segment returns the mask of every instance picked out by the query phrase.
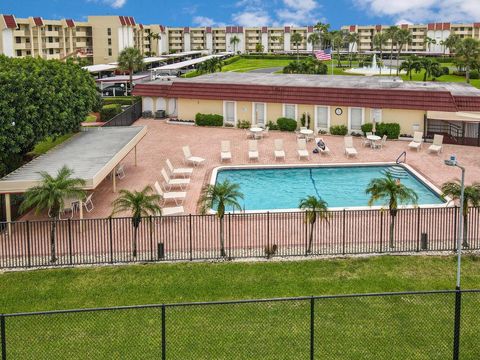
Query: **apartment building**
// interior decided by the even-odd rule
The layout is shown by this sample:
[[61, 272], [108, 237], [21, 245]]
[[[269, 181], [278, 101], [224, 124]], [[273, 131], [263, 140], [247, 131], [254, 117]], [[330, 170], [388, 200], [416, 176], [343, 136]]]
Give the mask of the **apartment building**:
[[[449, 51], [442, 43], [452, 34], [456, 34], [461, 38], [470, 37], [480, 39], [480, 23], [461, 24], [443, 23], [430, 23], [428, 24], [403, 24], [399, 25], [400, 28], [410, 30], [413, 38], [412, 43], [404, 46], [402, 50], [404, 52], [448, 53]], [[359, 35], [359, 42], [353, 46], [353, 51], [363, 52], [375, 50], [374, 38], [376, 34], [386, 31], [391, 26], [381, 25], [364, 26], [354, 25], [344, 26], [341, 29], [351, 32], [357, 32]], [[435, 44], [428, 44], [426, 41], [427, 37], [435, 40]], [[385, 48], [390, 49], [392, 43], [389, 40]], [[393, 49], [396, 50], [395, 44]]]

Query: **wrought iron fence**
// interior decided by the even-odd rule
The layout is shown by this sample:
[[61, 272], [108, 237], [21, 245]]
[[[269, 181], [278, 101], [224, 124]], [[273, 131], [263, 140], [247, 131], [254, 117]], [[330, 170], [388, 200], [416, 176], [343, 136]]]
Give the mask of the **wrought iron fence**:
[[432, 291], [288, 298], [217, 302], [172, 304], [103, 308], [0, 315], [1, 360], [23, 359], [167, 359], [353, 359], [478, 359], [480, 352], [478, 337], [480, 326], [480, 290]]
[[[398, 210], [395, 220], [393, 239], [388, 235], [392, 218], [387, 210], [355, 210], [331, 211], [327, 220], [319, 220], [312, 226], [308, 223], [304, 212], [241, 213], [227, 214], [222, 221], [215, 215], [196, 215], [144, 218], [136, 231], [132, 225], [131, 218], [113, 218], [53, 221], [25, 221], [0, 224], [0, 268], [7, 268], [133, 262], [180, 261], [266, 257], [275, 256], [285, 257], [292, 256], [364, 254], [391, 252], [454, 251], [456, 246], [458, 207], [420, 208]], [[471, 208], [469, 212], [465, 240], [469, 249], [480, 249], [480, 208]], [[220, 228], [223, 224], [224, 257], [221, 253], [221, 243]], [[136, 257], [132, 252], [135, 244], [137, 249]], [[52, 243], [52, 229], [53, 225], [55, 237]]]
[[142, 111], [142, 101], [138, 101], [127, 108], [122, 112], [103, 124], [103, 127], [116, 126], [129, 126], [133, 124], [137, 120], [141, 117]]

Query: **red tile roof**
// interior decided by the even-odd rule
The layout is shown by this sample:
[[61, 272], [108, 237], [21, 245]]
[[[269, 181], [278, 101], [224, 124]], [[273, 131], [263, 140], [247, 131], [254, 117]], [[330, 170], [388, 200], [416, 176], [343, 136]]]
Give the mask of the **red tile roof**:
[[119, 16], [119, 19], [122, 26], [125, 26], [126, 24], [125, 18], [123, 16]]
[[74, 20], [70, 19], [66, 19], [66, 21], [65, 19], [67, 27], [71, 28], [75, 27], [75, 25]]
[[183, 82], [178, 81], [171, 84], [139, 84], [135, 87], [134, 94], [140, 96], [148, 96], [174, 98], [224, 100], [252, 101], [278, 103], [317, 104], [325, 105], [354, 106], [376, 108], [451, 111], [480, 109], [480, 97], [453, 97], [449, 91], [382, 89], [334, 88], [258, 85], [205, 83]]
[[474, 28], [480, 28], [480, 23], [478, 22], [476, 23], [474, 23]]
[[268, 28], [265, 26], [264, 25], [261, 29], [262, 34], [263, 33], [267, 33], [268, 32]]
[[402, 24], [401, 27], [403, 29], [408, 29], [408, 24]]
[[429, 23], [428, 26], [428, 30], [435, 30], [435, 23]]
[[242, 26], [238, 26], [237, 29], [237, 33], [243, 33], [243, 27]]
[[7, 28], [9, 28], [13, 29], [17, 28], [17, 24], [14, 15], [3, 15], [4, 21]]
[[226, 33], [231, 33], [232, 31], [232, 27], [231, 26], [227, 26], [226, 29]]
[[206, 31], [205, 29], [206, 33], [212, 33], [212, 27], [206, 27]]
[[141, 29], [145, 28], [143, 26], [143, 24], [139, 24], [140, 29]]
[[355, 32], [356, 28], [356, 26], [354, 25], [350, 25], [350, 29], [349, 27], [350, 32]]
[[130, 18], [126, 16], [124, 16], [124, 19], [127, 26], [128, 26], [132, 25], [130, 21]]
[[43, 20], [41, 17], [34, 17], [33, 19], [36, 26], [42, 26], [44, 25]]
[[382, 25], [376, 25], [375, 27], [376, 31], [381, 31], [382, 29]]
[[313, 33], [313, 26], [308, 26], [307, 28], [307, 32], [311, 33], [312, 31]]
[[184, 27], [184, 31], [183, 29], [184, 33], [190, 33], [190, 28], [188, 27]]
[[129, 17], [130, 22], [132, 26], [135, 26], [136, 24], [134, 18], [135, 17]]
[[290, 33], [290, 27], [289, 26], [285, 26], [284, 28], [284, 32], [286, 33]]
[[443, 30], [450, 30], [451, 26], [451, 24], [449, 23], [443, 23]]

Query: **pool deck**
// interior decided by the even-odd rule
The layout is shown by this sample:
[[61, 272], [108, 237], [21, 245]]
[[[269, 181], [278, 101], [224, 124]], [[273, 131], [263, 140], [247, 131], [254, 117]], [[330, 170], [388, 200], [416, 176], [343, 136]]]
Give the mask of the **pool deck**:
[[[454, 152], [466, 169], [466, 184], [480, 180], [480, 148], [454, 145], [444, 145], [444, 150], [441, 156], [427, 153], [428, 144], [424, 145], [421, 151], [408, 150], [408, 141], [388, 141], [385, 149], [375, 150], [362, 146], [361, 140], [354, 138], [354, 145], [358, 152], [358, 157], [347, 158], [344, 152], [344, 137], [326, 135], [322, 136], [332, 152], [328, 155], [312, 154], [314, 142], [306, 144], [310, 153], [310, 160], [298, 160], [295, 134], [275, 131], [270, 131], [269, 136], [259, 141], [259, 162], [248, 162], [248, 147], [247, 134], [245, 130], [230, 128], [210, 128], [172, 124], [157, 120], [141, 119], [134, 125], [147, 125], [147, 133], [143, 140], [138, 144], [137, 151], [138, 166], [134, 166], [134, 153], [129, 154], [123, 161], [125, 166], [126, 178], [117, 181], [117, 189], [139, 190], [148, 185], [153, 185], [155, 181], [161, 182], [160, 170], [165, 166], [165, 159], [169, 158], [176, 167], [184, 166], [183, 159], [182, 146], [189, 145], [194, 156], [199, 156], [206, 159], [204, 164], [195, 168], [187, 192], [187, 199], [184, 205], [186, 213], [197, 214], [197, 202], [203, 185], [209, 182], [214, 168], [224, 165], [273, 164], [315, 164], [393, 162], [403, 151], [407, 151], [407, 164], [417, 171], [438, 188], [446, 181], [460, 177], [459, 169], [445, 166], [442, 161]], [[83, 212], [86, 218], [100, 218], [109, 216], [112, 209], [111, 204], [118, 194], [113, 193], [111, 180], [104, 180], [95, 191], [93, 198], [95, 209], [89, 213]], [[273, 151], [275, 138], [283, 138], [286, 154], [286, 161], [275, 161]], [[220, 140], [230, 140], [233, 159], [229, 162], [220, 162]], [[35, 218], [31, 213], [23, 218]]]

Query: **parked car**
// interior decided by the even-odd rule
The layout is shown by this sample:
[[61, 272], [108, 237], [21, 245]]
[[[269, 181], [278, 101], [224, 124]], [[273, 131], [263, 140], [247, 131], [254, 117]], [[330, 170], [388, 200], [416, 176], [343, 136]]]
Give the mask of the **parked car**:
[[130, 93], [124, 85], [114, 84], [116, 85], [111, 85], [104, 88], [103, 87], [102, 94], [104, 96], [125, 96], [130, 94]]

